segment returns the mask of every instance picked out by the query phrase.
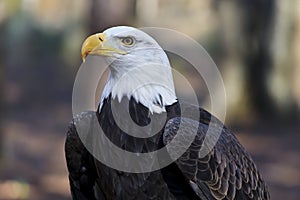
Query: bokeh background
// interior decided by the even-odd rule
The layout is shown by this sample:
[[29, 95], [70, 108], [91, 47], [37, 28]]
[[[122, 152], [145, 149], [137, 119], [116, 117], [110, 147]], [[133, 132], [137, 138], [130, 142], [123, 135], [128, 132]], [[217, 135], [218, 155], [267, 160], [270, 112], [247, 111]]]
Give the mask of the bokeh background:
[[[174, 29], [192, 37], [205, 47], [219, 68], [225, 83], [227, 98], [227, 110], [226, 125], [235, 132], [241, 142], [252, 155], [269, 186], [272, 200], [300, 200], [300, 83], [300, 0], [202, 0], [108, 0], [0, 0], [0, 85], [1, 89], [0, 102], [1, 111], [0, 116], [0, 199], [61, 200], [70, 199], [66, 166], [64, 158], [64, 140], [68, 124], [72, 117], [71, 103], [73, 81], [81, 63], [80, 47], [83, 41], [89, 34], [101, 31], [113, 25], [154, 26]], [[184, 62], [170, 54], [171, 62], [191, 80], [201, 102], [205, 102], [209, 96], [204, 86], [196, 81], [193, 70], [185, 66]], [[204, 108], [211, 109], [203, 103]]]

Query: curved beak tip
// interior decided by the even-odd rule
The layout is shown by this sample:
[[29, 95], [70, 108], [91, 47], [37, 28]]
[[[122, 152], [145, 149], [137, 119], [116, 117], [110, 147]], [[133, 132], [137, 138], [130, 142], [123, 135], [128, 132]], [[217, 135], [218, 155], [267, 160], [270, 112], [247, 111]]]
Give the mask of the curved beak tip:
[[100, 46], [104, 41], [104, 33], [98, 33], [90, 36], [83, 42], [81, 50], [81, 54], [83, 62], [84, 62], [86, 57], [96, 48]]

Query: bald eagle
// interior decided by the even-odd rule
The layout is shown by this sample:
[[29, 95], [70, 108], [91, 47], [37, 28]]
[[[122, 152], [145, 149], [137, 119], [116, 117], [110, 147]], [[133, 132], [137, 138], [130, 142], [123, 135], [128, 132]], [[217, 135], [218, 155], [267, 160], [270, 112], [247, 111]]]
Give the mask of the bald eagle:
[[[210, 113], [199, 107], [182, 103], [176, 97], [170, 63], [164, 51], [154, 39], [144, 32], [132, 27], [121, 26], [109, 28], [102, 33], [94, 34], [86, 39], [82, 47], [82, 55], [83, 61], [89, 55], [98, 55], [111, 62], [109, 66], [110, 73], [96, 111], [82, 113], [73, 119], [68, 129], [65, 147], [65, 153], [69, 176], [70, 188], [73, 199], [79, 200], [94, 199], [112, 200], [121, 199], [203, 199], [207, 200], [224, 199], [236, 199], [240, 200], [253, 199], [270, 199], [267, 187], [251, 157], [228, 128]], [[189, 137], [191, 127], [196, 127], [196, 134], [191, 143], [181, 156], [168, 165], [156, 170], [138, 173], [124, 171], [112, 168], [101, 162], [86, 148], [79, 136], [76, 123], [84, 121], [94, 115], [96, 121], [113, 144], [124, 150], [136, 153], [145, 153], [160, 149], [168, 144], [176, 137], [177, 132], [180, 128], [184, 136]], [[151, 123], [152, 117], [165, 115], [166, 119], [158, 133], [147, 138], [132, 136], [131, 131], [131, 121], [144, 128]], [[210, 124], [213, 124], [214, 130], [221, 130], [221, 134], [213, 148], [204, 156], [198, 156], [206, 134], [211, 134], [207, 131]], [[120, 119], [126, 127], [121, 129], [116, 121], [117, 116], [113, 113], [112, 105], [128, 106], [130, 117]], [[187, 117], [195, 111], [200, 113], [199, 118]], [[155, 63], [158, 67], [152, 67], [144, 63]], [[171, 152], [167, 149], [164, 155], [171, 156]], [[182, 108], [188, 116], [182, 117]], [[163, 84], [149, 84], [154, 81]], [[180, 148], [180, 143], [178, 143], [175, 148]], [[136, 88], [136, 85], [144, 86]]]

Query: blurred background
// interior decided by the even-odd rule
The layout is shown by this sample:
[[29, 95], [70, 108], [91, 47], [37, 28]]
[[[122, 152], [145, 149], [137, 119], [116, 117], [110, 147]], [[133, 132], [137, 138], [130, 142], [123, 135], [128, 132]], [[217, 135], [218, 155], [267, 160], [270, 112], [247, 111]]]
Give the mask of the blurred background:
[[[0, 0], [0, 85], [2, 93], [0, 97], [0, 130], [0, 200], [23, 199], [64, 200], [70, 198], [66, 166], [64, 158], [64, 140], [68, 124], [72, 117], [71, 103], [73, 81], [81, 63], [80, 51], [82, 42], [89, 34], [101, 31], [113, 25], [129, 25], [138, 27], [153, 26], [175, 29], [192, 37], [205, 47], [219, 68], [225, 83], [227, 98], [227, 110], [226, 125], [235, 132], [241, 142], [252, 155], [268, 184], [273, 200], [293, 200], [300, 199], [300, 77], [300, 0], [287, 1], [277, 0], [206, 0], [202, 1], [196, 0], [89, 0]], [[198, 82], [192, 69], [185, 66], [185, 62], [171, 55], [172, 63], [191, 80], [201, 102], [205, 102], [209, 96], [204, 85]], [[211, 109], [203, 103], [206, 109]]]

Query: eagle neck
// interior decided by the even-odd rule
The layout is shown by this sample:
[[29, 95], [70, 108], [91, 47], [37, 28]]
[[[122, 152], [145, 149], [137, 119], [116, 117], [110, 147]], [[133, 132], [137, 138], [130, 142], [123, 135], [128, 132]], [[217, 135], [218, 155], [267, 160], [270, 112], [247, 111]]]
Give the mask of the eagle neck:
[[101, 109], [104, 100], [110, 96], [112, 99], [116, 99], [120, 102], [122, 98], [133, 99], [137, 102], [148, 108], [151, 113], [160, 113], [165, 112], [166, 106], [171, 105], [177, 101], [174, 87], [173, 78], [170, 67], [166, 67], [153, 65], [151, 66], [145, 66], [132, 68], [131, 67], [129, 71], [128, 68], [122, 68], [127, 71], [120, 72], [120, 71], [111, 70], [109, 77], [103, 91], [99, 105]]

